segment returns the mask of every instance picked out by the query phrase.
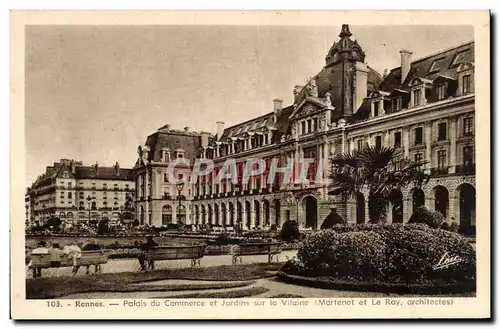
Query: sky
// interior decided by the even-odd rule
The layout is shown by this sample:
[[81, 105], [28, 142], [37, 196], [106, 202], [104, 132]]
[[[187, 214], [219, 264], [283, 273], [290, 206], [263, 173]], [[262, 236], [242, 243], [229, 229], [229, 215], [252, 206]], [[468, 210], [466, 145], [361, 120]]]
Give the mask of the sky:
[[[340, 32], [341, 24], [325, 26], [69, 26], [27, 26], [26, 31], [26, 79], [25, 83], [26, 185], [31, 185], [47, 166], [62, 158], [74, 159], [88, 165], [96, 163], [110, 166], [118, 161], [123, 168], [133, 166], [137, 156], [137, 146], [144, 144], [147, 137], [165, 124], [170, 124], [172, 129], [182, 129], [188, 125], [192, 131], [216, 132], [216, 121], [224, 121], [227, 127], [273, 111], [273, 98], [282, 98], [285, 107], [293, 102], [293, 86], [303, 84], [323, 68], [326, 54]], [[474, 39], [472, 26], [350, 26], [351, 32], [366, 54], [365, 62], [379, 72], [399, 66], [401, 48], [413, 51], [413, 60]]]

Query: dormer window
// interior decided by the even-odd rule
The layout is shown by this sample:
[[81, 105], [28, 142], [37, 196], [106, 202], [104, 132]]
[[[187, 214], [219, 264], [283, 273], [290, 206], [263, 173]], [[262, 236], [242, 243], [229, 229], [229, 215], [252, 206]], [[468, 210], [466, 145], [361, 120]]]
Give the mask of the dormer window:
[[446, 58], [439, 58], [434, 61], [429, 68], [428, 73], [429, 74], [436, 73], [434, 72], [439, 72], [444, 62], [444, 59]]
[[373, 104], [374, 109], [373, 110], [373, 115], [374, 117], [378, 117], [379, 115], [379, 107], [380, 101], [375, 101]]
[[397, 97], [392, 99], [392, 107], [393, 111], [400, 111], [402, 108], [402, 97], [400, 96]]
[[182, 149], [177, 149], [176, 152], [176, 157], [177, 159], [181, 159], [185, 157], [185, 151]]
[[458, 87], [458, 92], [461, 95], [466, 95], [474, 92], [474, 74], [473, 76], [474, 68], [474, 63], [462, 63], [458, 66], [457, 70], [459, 86]]
[[416, 106], [420, 106], [421, 104], [421, 100], [422, 90], [420, 89], [418, 89], [413, 91], [413, 105]]
[[462, 78], [462, 94], [465, 95], [471, 92], [471, 76], [469, 73], [468, 75], [464, 75]]
[[162, 156], [162, 162], [167, 163], [169, 163], [171, 159], [170, 158], [170, 154], [169, 149], [162, 149], [161, 154], [162, 154], [161, 158]]
[[446, 98], [446, 89], [447, 85], [444, 83], [440, 83], [442, 84], [437, 85], [437, 96], [438, 100], [442, 100]]

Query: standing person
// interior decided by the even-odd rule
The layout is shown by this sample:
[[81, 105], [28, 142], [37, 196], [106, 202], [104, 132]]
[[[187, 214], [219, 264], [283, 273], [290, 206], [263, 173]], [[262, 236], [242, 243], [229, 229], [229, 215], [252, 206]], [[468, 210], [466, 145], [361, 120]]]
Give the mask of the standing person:
[[80, 267], [80, 265], [78, 265], [78, 261], [81, 257], [81, 247], [78, 246], [75, 242], [71, 242], [68, 246], [67, 244], [63, 249], [63, 251], [71, 260], [72, 258], [73, 267], [72, 272], [74, 277], [78, 271]]
[[[97, 251], [102, 249], [100, 245], [97, 244], [95, 239], [90, 239], [88, 245], [87, 243], [84, 247], [83, 245], [82, 251]], [[100, 264], [95, 264], [94, 273], [95, 275], [99, 270], [100, 272]], [[90, 274], [90, 266], [92, 265], [86, 265], [86, 274]]]
[[59, 268], [61, 264], [61, 258], [64, 254], [64, 252], [60, 249], [60, 245], [57, 243], [53, 243], [51, 248], [49, 249], [50, 261], [50, 267], [52, 267]]
[[[46, 245], [45, 241], [40, 241], [37, 245], [37, 247], [31, 251], [31, 255], [49, 254], [49, 250], [46, 246]], [[42, 268], [32, 268], [33, 263], [31, 259], [28, 265], [29, 270], [31, 267], [33, 270], [33, 277], [35, 278], [43, 276], [41, 274]]]
[[[141, 272], [142, 271], [146, 270], [145, 261], [146, 253], [148, 253], [149, 252], [151, 248], [158, 246], [158, 244], [154, 241], [152, 236], [147, 236], [146, 238], [146, 242], [140, 245], [141, 254], [138, 257], [141, 268]], [[150, 260], [148, 265], [150, 269], [154, 270], [154, 260]]]

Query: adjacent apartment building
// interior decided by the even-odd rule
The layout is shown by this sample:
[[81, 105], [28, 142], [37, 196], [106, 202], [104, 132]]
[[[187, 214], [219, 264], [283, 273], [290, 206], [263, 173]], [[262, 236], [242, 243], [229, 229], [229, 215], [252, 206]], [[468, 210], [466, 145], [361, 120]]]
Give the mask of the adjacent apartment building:
[[135, 200], [135, 183], [131, 169], [120, 168], [118, 163], [110, 167], [105, 167], [97, 165], [85, 166], [82, 162], [68, 159], [62, 159], [46, 169], [28, 189], [25, 197], [26, 205], [26, 219], [28, 223], [35, 223], [44, 224], [50, 216], [59, 217], [62, 222], [71, 223], [78, 221], [87, 222], [91, 220], [99, 221], [106, 218], [112, 223], [116, 223], [120, 217], [120, 213], [124, 210], [126, 199]]
[[[189, 225], [209, 224], [217, 226], [232, 226], [240, 222], [245, 229], [279, 226], [287, 219], [297, 220], [300, 227], [317, 229], [333, 207], [348, 222], [363, 223], [369, 221], [368, 191], [360, 191], [354, 199], [346, 200], [328, 195], [330, 187], [319, 178], [328, 178], [329, 158], [366, 146], [394, 146], [400, 148], [405, 156], [416, 160], [428, 160], [425, 170], [433, 176], [430, 182], [421, 188], [409, 187], [391, 192], [387, 220], [394, 222], [406, 222], [416, 207], [420, 205], [442, 212], [445, 217], [458, 220], [461, 230], [469, 231], [475, 228], [474, 63], [474, 41], [414, 60], [410, 50], [400, 50], [401, 64], [381, 75], [367, 65], [362, 45], [351, 39], [352, 35], [348, 25], [343, 25], [337, 40], [326, 54], [325, 65], [305, 86], [297, 85], [293, 88], [294, 103], [284, 106], [282, 100], [274, 99], [272, 111], [255, 119], [225, 128], [223, 122], [217, 122], [217, 134], [172, 131], [168, 125], [148, 137], [144, 146], [139, 147], [139, 157], [135, 166], [137, 216], [141, 222], [159, 226], [180, 219]], [[217, 171], [228, 158], [234, 158], [240, 171], [248, 158], [261, 158], [268, 164], [275, 158], [283, 165], [305, 158], [314, 158], [305, 182], [284, 184], [280, 175], [272, 185], [267, 184], [269, 169], [242, 185], [224, 181], [218, 184], [214, 179]], [[215, 173], [200, 178], [194, 185], [187, 182], [183, 186], [168, 183], [166, 169], [171, 160], [177, 157], [214, 159]], [[178, 167], [178, 172], [189, 180], [190, 167]], [[321, 165], [322, 171], [315, 170]]]

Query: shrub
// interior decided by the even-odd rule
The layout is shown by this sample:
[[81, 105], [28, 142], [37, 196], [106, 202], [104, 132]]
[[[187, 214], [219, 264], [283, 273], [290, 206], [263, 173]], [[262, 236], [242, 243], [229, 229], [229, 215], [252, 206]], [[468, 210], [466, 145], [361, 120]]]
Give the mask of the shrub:
[[[389, 282], [397, 282], [416, 283], [428, 280], [455, 281], [475, 281], [476, 269], [476, 258], [474, 249], [465, 238], [455, 233], [438, 229], [433, 229], [424, 224], [415, 223], [406, 225], [399, 224], [353, 225], [347, 225], [342, 228], [343, 232], [337, 232], [333, 229], [311, 234], [298, 251], [297, 257], [301, 266], [295, 267], [295, 271], [300, 270], [304, 276], [354, 277], [369, 280], [374, 278]], [[445, 266], [437, 266], [447, 258], [455, 261]]]
[[292, 240], [300, 238], [300, 234], [298, 225], [296, 221], [292, 220], [288, 220], [283, 223], [283, 225], [281, 231], [281, 238], [285, 240]]
[[428, 210], [425, 206], [419, 206], [411, 216], [408, 223], [421, 223], [426, 224], [432, 228], [440, 228], [442, 224], [445, 220], [443, 215], [439, 212], [433, 211]]

